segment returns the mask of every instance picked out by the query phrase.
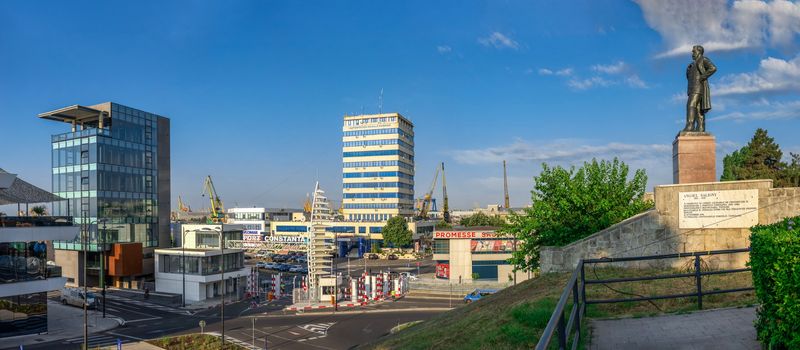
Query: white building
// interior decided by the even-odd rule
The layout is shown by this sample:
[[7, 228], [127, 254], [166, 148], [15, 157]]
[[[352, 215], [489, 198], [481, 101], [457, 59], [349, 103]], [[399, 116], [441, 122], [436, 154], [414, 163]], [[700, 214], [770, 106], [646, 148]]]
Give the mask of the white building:
[[244, 265], [244, 252], [239, 249], [221, 249], [220, 235], [226, 240], [242, 240], [242, 226], [226, 224], [181, 225], [182, 247], [155, 250], [156, 260], [155, 272], [156, 284], [156, 291], [170, 293], [183, 294], [187, 304], [222, 296], [224, 289], [226, 298], [237, 300], [242, 297], [247, 286], [247, 278], [251, 272], [251, 268]]
[[408, 217], [413, 216], [414, 190], [414, 132], [412, 123], [397, 112], [384, 114], [345, 116], [343, 126], [343, 213], [346, 221], [376, 221], [383, 222], [396, 215]]
[[[65, 285], [67, 279], [61, 275], [61, 268], [49, 263], [47, 259], [49, 247], [46, 241], [75, 239], [79, 234], [79, 227], [72, 224], [72, 217], [34, 216], [0, 216], [0, 340], [5, 337], [44, 333], [48, 331], [47, 292], [62, 289]], [[27, 208], [29, 203], [42, 203], [55, 201], [59, 198], [26, 182], [16, 178], [16, 174], [10, 174], [0, 169], [0, 205], [17, 204], [20, 212], [22, 203]]]

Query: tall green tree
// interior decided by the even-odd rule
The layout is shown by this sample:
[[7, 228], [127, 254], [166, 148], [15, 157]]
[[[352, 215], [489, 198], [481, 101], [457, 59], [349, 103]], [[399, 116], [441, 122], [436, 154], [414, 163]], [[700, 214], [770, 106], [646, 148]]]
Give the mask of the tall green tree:
[[382, 230], [384, 241], [396, 247], [401, 247], [409, 245], [412, 240], [412, 233], [408, 228], [406, 219], [400, 216], [396, 216], [389, 219]]
[[459, 220], [459, 225], [464, 226], [476, 227], [477, 226], [502, 226], [506, 224], [506, 220], [501, 217], [496, 215], [490, 216], [480, 212], [464, 217]]
[[541, 173], [534, 178], [534, 187], [532, 191], [532, 206], [509, 216], [509, 223], [500, 231], [517, 239], [517, 251], [510, 260], [518, 270], [531, 270], [539, 267], [539, 249], [543, 246], [562, 246], [585, 237], [653, 207], [653, 202], [644, 200], [647, 177], [643, 169], [636, 170], [630, 177], [629, 166], [616, 158], [611, 161], [593, 159], [579, 168], [566, 169], [560, 166], [553, 167], [543, 164]]
[[786, 176], [787, 186], [796, 187], [800, 187], [800, 154], [790, 153], [791, 158], [791, 162], [786, 171]]
[[720, 181], [748, 180], [759, 179], [772, 179], [776, 187], [784, 187], [793, 185], [788, 177], [791, 170], [786, 163], [782, 161], [783, 153], [778, 145], [773, 138], [769, 136], [766, 130], [759, 128], [755, 131], [753, 138], [741, 149], [726, 156], [723, 160], [723, 173]]

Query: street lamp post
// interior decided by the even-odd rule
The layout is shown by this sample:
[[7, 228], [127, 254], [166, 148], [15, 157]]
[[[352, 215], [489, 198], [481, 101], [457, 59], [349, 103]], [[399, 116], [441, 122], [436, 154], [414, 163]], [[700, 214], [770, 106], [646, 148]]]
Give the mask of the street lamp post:
[[221, 338], [222, 342], [222, 349], [224, 349], [225, 343], [225, 322], [224, 309], [225, 303], [226, 285], [224, 275], [225, 266], [224, 249], [224, 229], [220, 228], [222, 230], [218, 231], [220, 239], [221, 265], [221, 277], [222, 289], [221, 312], [221, 324], [222, 328], [221, 332], [222, 336]]
[[103, 303], [102, 317], [105, 318], [106, 316], [106, 233], [107, 235], [106, 227], [107, 219], [102, 219], [99, 221], [103, 223], [102, 240], [102, 247], [101, 254], [102, 254], [100, 267], [100, 277], [102, 289]]
[[88, 350], [88, 304], [87, 306], [88, 298], [88, 291], [87, 268], [87, 258], [88, 232], [90, 225], [85, 224], [85, 222], [82, 224], [84, 228], [82, 231], [82, 242], [83, 264], [83, 279], [84, 289], [83, 298], [84, 320], [84, 336], [83, 349]]

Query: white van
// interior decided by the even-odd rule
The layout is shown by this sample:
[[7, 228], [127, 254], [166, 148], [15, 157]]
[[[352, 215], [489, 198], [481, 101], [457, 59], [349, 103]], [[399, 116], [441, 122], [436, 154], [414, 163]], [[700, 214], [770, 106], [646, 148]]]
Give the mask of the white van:
[[[62, 288], [61, 293], [60, 300], [62, 304], [67, 305], [72, 305], [80, 307], [83, 307], [84, 297], [84, 293], [83, 289], [79, 288]], [[98, 305], [98, 300], [93, 292], [88, 292], [87, 305], [88, 308], [96, 308]]]

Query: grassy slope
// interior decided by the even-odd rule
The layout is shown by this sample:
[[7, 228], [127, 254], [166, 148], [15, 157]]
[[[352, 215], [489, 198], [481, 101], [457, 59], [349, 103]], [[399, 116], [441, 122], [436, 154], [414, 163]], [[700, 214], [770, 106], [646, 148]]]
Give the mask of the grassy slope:
[[383, 339], [380, 343], [369, 347], [380, 349], [495, 349], [529, 348], [533, 345], [547, 322], [568, 277], [566, 274], [548, 274], [541, 277], [520, 283], [515, 287], [506, 288], [495, 294], [484, 298], [477, 302], [449, 311]]
[[[381, 339], [377, 343], [366, 346], [367, 348], [384, 349], [529, 349], [535, 344], [547, 322], [570, 274], [546, 274], [538, 278], [505, 289], [478, 302], [455, 309]], [[629, 316], [638, 317], [671, 312], [684, 312], [696, 309], [696, 300], [692, 298], [655, 301], [651, 304], [646, 302], [633, 302], [595, 305], [590, 305], [587, 311], [588, 317], [616, 317]], [[660, 295], [692, 292], [695, 288], [693, 277], [676, 279], [610, 284], [615, 290], [642, 295]], [[717, 275], [703, 278], [704, 290], [725, 289], [752, 286], [749, 272], [721, 276]], [[586, 279], [599, 279], [679, 273], [684, 271], [600, 269], [586, 269]], [[755, 303], [753, 291], [704, 297], [704, 308], [749, 305]], [[634, 296], [619, 293], [602, 285], [587, 286], [587, 299], [629, 298]]]

